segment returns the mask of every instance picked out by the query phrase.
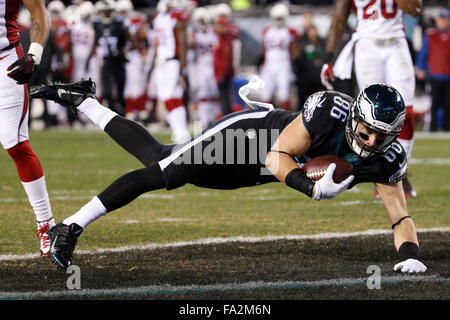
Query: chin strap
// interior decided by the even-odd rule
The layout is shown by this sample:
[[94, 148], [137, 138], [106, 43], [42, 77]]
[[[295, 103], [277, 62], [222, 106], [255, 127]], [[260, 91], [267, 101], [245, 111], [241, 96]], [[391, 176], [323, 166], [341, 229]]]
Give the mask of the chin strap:
[[248, 99], [248, 95], [249, 95], [251, 90], [259, 91], [259, 90], [263, 88], [265, 84], [263, 80], [257, 76], [256, 75], [252, 77], [252, 78], [248, 83], [240, 88], [238, 92], [242, 100], [252, 109], [258, 109], [262, 108], [270, 110], [274, 110], [274, 106], [271, 104], [258, 101], [255, 101]]

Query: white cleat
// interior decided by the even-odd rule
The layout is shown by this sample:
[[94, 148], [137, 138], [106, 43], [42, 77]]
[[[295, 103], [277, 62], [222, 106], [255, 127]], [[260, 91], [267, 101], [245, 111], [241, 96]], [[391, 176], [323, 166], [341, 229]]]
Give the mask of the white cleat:
[[50, 240], [48, 236], [48, 230], [55, 225], [55, 222], [53, 218], [47, 221], [37, 223], [37, 230], [34, 234], [39, 238], [40, 242], [40, 255], [41, 257], [45, 257], [49, 256], [50, 252]]

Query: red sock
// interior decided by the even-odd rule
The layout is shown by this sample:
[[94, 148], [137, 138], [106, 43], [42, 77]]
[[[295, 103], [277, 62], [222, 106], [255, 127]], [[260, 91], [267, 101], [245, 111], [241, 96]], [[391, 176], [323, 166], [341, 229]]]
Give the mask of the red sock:
[[23, 142], [22, 142], [11, 148], [7, 150], [7, 151], [13, 160], [15, 162], [20, 179], [23, 182], [30, 182], [39, 179], [43, 176], [43, 170], [40, 162], [38, 158], [31, 148], [28, 140]]
[[175, 109], [184, 105], [182, 99], [176, 98], [172, 99], [169, 99], [165, 101], [165, 105], [168, 112], [169, 112]]
[[404, 124], [399, 136], [400, 139], [409, 140], [413, 139], [415, 128], [415, 120], [413, 108], [412, 106], [407, 106], [406, 109], [405, 119]]

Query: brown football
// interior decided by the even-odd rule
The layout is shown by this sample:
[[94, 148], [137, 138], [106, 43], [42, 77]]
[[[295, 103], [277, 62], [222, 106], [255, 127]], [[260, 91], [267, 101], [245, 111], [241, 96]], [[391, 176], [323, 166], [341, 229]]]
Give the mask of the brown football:
[[323, 177], [328, 167], [332, 163], [336, 163], [336, 168], [333, 177], [334, 182], [337, 183], [341, 182], [351, 175], [353, 171], [353, 165], [347, 161], [340, 157], [332, 155], [327, 155], [316, 157], [307, 162], [302, 168], [306, 175], [313, 181], [317, 181]]

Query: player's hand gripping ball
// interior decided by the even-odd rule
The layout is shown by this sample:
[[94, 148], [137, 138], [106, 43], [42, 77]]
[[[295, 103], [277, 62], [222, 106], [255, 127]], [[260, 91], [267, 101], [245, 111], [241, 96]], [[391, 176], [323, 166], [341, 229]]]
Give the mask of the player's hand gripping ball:
[[325, 174], [329, 165], [332, 163], [336, 163], [336, 168], [333, 175], [333, 180], [335, 183], [339, 183], [343, 181], [353, 173], [353, 165], [347, 161], [340, 157], [332, 155], [327, 155], [314, 158], [307, 162], [302, 168], [306, 175], [313, 181], [317, 181], [321, 179]]

